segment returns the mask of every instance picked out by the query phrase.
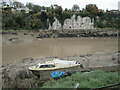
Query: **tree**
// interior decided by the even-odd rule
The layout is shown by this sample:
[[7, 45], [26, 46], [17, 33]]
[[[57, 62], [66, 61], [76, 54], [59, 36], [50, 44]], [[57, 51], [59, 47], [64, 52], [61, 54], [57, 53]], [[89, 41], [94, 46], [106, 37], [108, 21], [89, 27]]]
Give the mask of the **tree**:
[[42, 23], [42, 27], [43, 29], [47, 28], [47, 21], [48, 17], [45, 11], [44, 13], [43, 10], [40, 15], [40, 19]]
[[55, 6], [54, 13], [55, 11], [55, 14], [61, 15], [63, 10], [62, 11], [62, 7], [57, 5], [53, 5]]
[[22, 2], [15, 1], [17, 2], [13, 2], [14, 7], [16, 8], [20, 8], [24, 7], [24, 4], [20, 3]]
[[72, 10], [75, 11], [79, 11], [80, 9], [78, 5], [76, 4], [75, 3], [72, 7]]
[[32, 9], [34, 5], [33, 3], [27, 3], [26, 6], [27, 7], [30, 9]]
[[42, 28], [42, 23], [40, 19], [39, 18], [36, 18], [32, 19], [32, 27], [31, 25], [32, 29], [36, 29], [37, 30], [41, 28]]
[[33, 19], [32, 15], [28, 15], [25, 19], [25, 29], [30, 30], [32, 29], [33, 23]]
[[100, 12], [99, 11], [98, 7], [94, 4], [88, 4], [90, 5], [86, 5], [85, 10], [90, 13], [96, 15]]
[[48, 18], [51, 25], [52, 25], [52, 24], [54, 21], [54, 16], [52, 12], [48, 12]]
[[48, 16], [47, 16], [46, 12], [41, 12], [40, 17], [40, 18], [42, 22], [47, 21]]
[[13, 16], [14, 19], [18, 26], [18, 28], [24, 28], [25, 24], [25, 14], [21, 12], [16, 12], [18, 13], [14, 13]]
[[68, 12], [68, 9], [66, 7], [64, 11], [67, 12]]
[[3, 12], [2, 15], [2, 28], [5, 29], [14, 29], [17, 25], [17, 23], [16, 23], [14, 18], [12, 14], [13, 13], [7, 12]]

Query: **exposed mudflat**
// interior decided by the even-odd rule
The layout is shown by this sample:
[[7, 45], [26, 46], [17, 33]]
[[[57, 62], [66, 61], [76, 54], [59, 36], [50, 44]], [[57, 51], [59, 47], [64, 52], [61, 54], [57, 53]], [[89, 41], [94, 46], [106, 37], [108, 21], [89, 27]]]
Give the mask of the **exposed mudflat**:
[[[22, 88], [27, 88], [36, 87], [40, 86], [42, 81], [41, 81], [34, 76], [28, 69], [29, 67], [38, 63], [42, 63], [48, 60], [51, 60], [58, 57], [48, 57], [44, 58], [40, 57], [38, 58], [27, 58], [17, 62], [11, 64], [7, 64], [7, 65], [1, 67], [0, 70], [2, 70], [2, 74], [1, 72], [0, 75], [3, 75], [3, 80], [4, 82], [3, 87], [6, 88], [13, 88], [17, 87]], [[117, 53], [106, 53], [92, 54], [82, 55], [72, 56], [64, 58], [60, 58], [58, 59], [69, 60], [73, 60], [78, 61], [85, 66], [85, 69], [102, 70], [100, 69], [107, 71], [118, 71], [118, 63], [119, 65], [118, 57], [120, 54], [120, 53], [116, 52]], [[38, 82], [39, 80], [39, 84]]]

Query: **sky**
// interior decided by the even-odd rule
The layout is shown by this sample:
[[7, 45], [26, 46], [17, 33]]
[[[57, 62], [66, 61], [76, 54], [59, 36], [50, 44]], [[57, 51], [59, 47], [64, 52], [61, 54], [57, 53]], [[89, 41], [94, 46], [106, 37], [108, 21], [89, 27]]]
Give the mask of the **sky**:
[[16, 0], [19, 1], [25, 4], [28, 2], [30, 2], [37, 5], [44, 6], [49, 6], [47, 7], [51, 6], [51, 4], [55, 5], [53, 4], [61, 5], [64, 10], [66, 8], [71, 9], [74, 4], [76, 4], [81, 8], [79, 9], [85, 8], [86, 5], [91, 4], [96, 4], [99, 9], [103, 9], [104, 10], [108, 9], [109, 10], [116, 9], [117, 11], [118, 7], [118, 3], [120, 0]]

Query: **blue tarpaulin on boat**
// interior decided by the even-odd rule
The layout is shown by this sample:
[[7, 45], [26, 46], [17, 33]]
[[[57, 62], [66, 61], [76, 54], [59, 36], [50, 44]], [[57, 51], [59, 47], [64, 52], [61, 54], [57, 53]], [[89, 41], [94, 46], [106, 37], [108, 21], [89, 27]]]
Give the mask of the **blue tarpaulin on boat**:
[[62, 71], [55, 71], [51, 73], [51, 77], [56, 78], [54, 79], [59, 79], [61, 77], [66, 73]]

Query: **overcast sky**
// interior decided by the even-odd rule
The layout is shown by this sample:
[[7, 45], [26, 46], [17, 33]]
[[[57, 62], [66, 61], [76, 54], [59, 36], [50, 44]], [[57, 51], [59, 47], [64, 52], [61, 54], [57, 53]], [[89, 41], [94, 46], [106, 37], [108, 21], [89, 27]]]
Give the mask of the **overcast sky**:
[[62, 9], [66, 8], [71, 9], [74, 4], [75, 4], [79, 5], [80, 9], [85, 8], [86, 5], [89, 4], [96, 4], [97, 5], [99, 9], [103, 9], [106, 10], [106, 9], [110, 10], [114, 9], [118, 9], [118, 3], [120, 0], [16, 0], [21, 2], [25, 4], [27, 3], [25, 2], [30, 2], [36, 4], [37, 5], [44, 6], [48, 6], [48, 8], [51, 4], [55, 5], [54, 4], [60, 5], [64, 8]]

